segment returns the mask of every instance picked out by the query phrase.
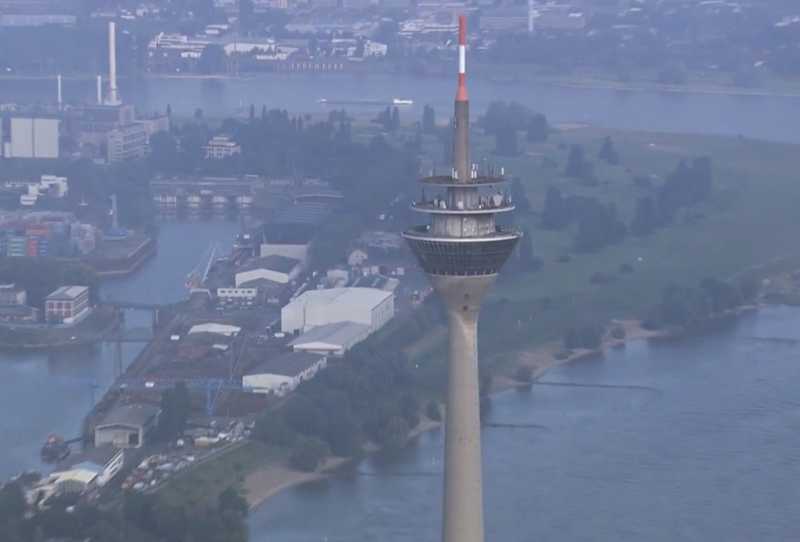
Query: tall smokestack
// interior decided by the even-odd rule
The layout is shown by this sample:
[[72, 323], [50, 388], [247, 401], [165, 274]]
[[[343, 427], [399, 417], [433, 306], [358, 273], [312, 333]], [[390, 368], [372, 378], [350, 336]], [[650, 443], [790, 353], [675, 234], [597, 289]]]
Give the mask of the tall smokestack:
[[63, 102], [62, 89], [62, 75], [58, 73], [57, 78], [57, 102], [58, 110], [62, 109]]
[[118, 105], [121, 103], [118, 95], [116, 61], [116, 23], [110, 20], [108, 27], [109, 68], [109, 93], [107, 103], [107, 105]]
[[97, 75], [96, 82], [96, 98], [98, 106], [103, 104], [103, 96], [102, 79], [102, 75]]

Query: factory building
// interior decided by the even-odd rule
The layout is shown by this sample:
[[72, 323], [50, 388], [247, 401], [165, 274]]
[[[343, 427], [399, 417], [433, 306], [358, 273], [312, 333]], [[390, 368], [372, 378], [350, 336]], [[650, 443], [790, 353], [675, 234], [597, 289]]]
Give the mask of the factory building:
[[281, 312], [281, 327], [283, 332], [296, 333], [306, 332], [315, 327], [342, 322], [351, 322], [366, 325], [369, 335], [384, 326], [394, 315], [394, 297], [391, 292], [370, 288], [334, 288], [328, 289], [306, 291], [286, 305]]
[[45, 298], [45, 317], [47, 322], [54, 323], [73, 324], [78, 322], [87, 316], [90, 312], [89, 299], [89, 288], [85, 286], [62, 286]]
[[157, 406], [142, 404], [129, 404], [117, 406], [111, 410], [99, 424], [94, 428], [94, 444], [97, 448], [108, 445], [121, 449], [130, 448], [139, 448], [144, 445], [145, 440], [156, 426], [160, 410]]
[[60, 120], [56, 118], [18, 117], [11, 117], [7, 125], [8, 133], [0, 137], [1, 147], [0, 152], [4, 158], [42, 159], [59, 159]]
[[301, 383], [314, 377], [318, 372], [326, 367], [327, 357], [311, 353], [297, 352], [291, 352], [269, 360], [253, 368], [243, 377], [242, 384], [244, 388], [256, 393], [274, 394], [278, 396], [282, 396], [294, 390]]
[[295, 352], [303, 352], [324, 355], [342, 356], [354, 346], [368, 337], [371, 333], [369, 325], [347, 321], [318, 326], [311, 329], [290, 343]]

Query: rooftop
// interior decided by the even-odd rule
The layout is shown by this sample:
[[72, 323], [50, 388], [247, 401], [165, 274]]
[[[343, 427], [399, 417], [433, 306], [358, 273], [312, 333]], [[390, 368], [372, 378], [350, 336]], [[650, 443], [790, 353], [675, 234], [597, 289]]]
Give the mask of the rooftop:
[[118, 405], [108, 412], [101, 422], [97, 424], [96, 429], [106, 426], [118, 425], [135, 426], [145, 426], [160, 412], [160, 408], [156, 406], [147, 404], [128, 404], [124, 405]]
[[277, 255], [272, 255], [256, 259], [249, 262], [237, 271], [239, 272], [243, 272], [260, 269], [266, 269], [278, 272], [288, 273], [297, 267], [300, 261], [296, 259]]
[[320, 362], [325, 357], [320, 355], [302, 352], [289, 352], [274, 358], [269, 359], [248, 371], [247, 375], [268, 374], [273, 374], [291, 377], [295, 377]]
[[84, 286], [62, 286], [47, 296], [46, 300], [73, 300], [88, 292], [88, 287]]
[[337, 322], [312, 328], [290, 343], [291, 346], [303, 346], [307, 347], [313, 344], [330, 347], [337, 350], [343, 346], [352, 344], [361, 340], [369, 333], [369, 326], [365, 324], [361, 324], [354, 322]]
[[351, 287], [345, 287], [341, 288], [335, 288], [315, 290], [307, 290], [292, 301], [292, 302], [325, 304], [342, 303], [370, 304], [377, 305], [393, 295], [391, 292], [373, 288]]

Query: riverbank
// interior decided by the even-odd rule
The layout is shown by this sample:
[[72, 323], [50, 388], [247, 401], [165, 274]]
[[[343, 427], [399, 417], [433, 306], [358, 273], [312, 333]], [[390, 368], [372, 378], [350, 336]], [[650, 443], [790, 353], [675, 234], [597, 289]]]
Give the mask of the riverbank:
[[[625, 339], [615, 339], [608, 334], [598, 349], [576, 349], [563, 357], [563, 347], [558, 343], [552, 342], [520, 353], [512, 368], [527, 367], [532, 369], [534, 380], [540, 378], [550, 369], [559, 365], [575, 362], [601, 354], [607, 349], [623, 346], [628, 342], [638, 340], [646, 340], [671, 336], [669, 332], [658, 330], [650, 330], [643, 328], [640, 321], [634, 320], [615, 321], [613, 326], [622, 326], [626, 333]], [[283, 464], [270, 464], [257, 469], [246, 475], [243, 485], [246, 499], [252, 511], [285, 490], [305, 484], [329, 478], [342, 468], [360, 459], [358, 458], [335, 458], [327, 459], [320, 469], [310, 473], [295, 471]], [[491, 392], [493, 394], [528, 385], [513, 379], [508, 373], [495, 377]], [[426, 418], [409, 433], [409, 441], [426, 432], [439, 428], [443, 423]], [[373, 445], [365, 447], [365, 454], [378, 453], [380, 448]]]

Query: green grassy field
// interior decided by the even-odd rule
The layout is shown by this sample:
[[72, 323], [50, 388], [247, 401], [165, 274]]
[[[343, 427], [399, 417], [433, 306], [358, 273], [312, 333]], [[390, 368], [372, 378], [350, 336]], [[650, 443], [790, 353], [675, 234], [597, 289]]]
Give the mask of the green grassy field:
[[[473, 138], [473, 159], [477, 162], [486, 157], [521, 179], [533, 209], [529, 214], [516, 213], [515, 222], [530, 231], [536, 256], [545, 261], [542, 270], [532, 273], [505, 274], [488, 301], [482, 321], [482, 346], [486, 352], [507, 352], [563, 336], [564, 330], [582, 320], [606, 322], [612, 318], [640, 317], [659, 300], [663, 287], [671, 283], [693, 286], [705, 277], [727, 278], [754, 266], [799, 257], [800, 211], [800, 146], [726, 137], [613, 131], [589, 127], [572, 127], [553, 134], [546, 143], [528, 144], [520, 137], [521, 156], [510, 158], [493, 157], [494, 140], [474, 133]], [[539, 218], [548, 186], [557, 186], [565, 196], [575, 194], [595, 197], [604, 202], [615, 203], [624, 222], [630, 224], [638, 197], [654, 193], [680, 160], [709, 155], [713, 163], [713, 194], [711, 200], [679, 215], [673, 224], [641, 239], [628, 234], [624, 242], [593, 253], [575, 253], [572, 249], [574, 228], [557, 232], [540, 229]], [[563, 175], [570, 144], [582, 144], [600, 182], [598, 186], [589, 186]], [[611, 136], [622, 160], [620, 166], [610, 166], [596, 157], [605, 136]], [[439, 356], [443, 351], [442, 343], [413, 351], [418, 357]], [[590, 277], [597, 272], [605, 272], [615, 280], [604, 284], [590, 284]], [[652, 188], [642, 188], [632, 181], [638, 176], [652, 179]], [[632, 264], [634, 273], [619, 274], [620, 264]], [[550, 308], [542, 310], [536, 300], [551, 298]], [[555, 168], [542, 166], [545, 156], [557, 164]], [[571, 260], [562, 264], [557, 261], [562, 254], [570, 254]], [[431, 157], [440, 158], [441, 151], [431, 148]]]
[[241, 487], [247, 474], [260, 467], [269, 463], [285, 460], [285, 452], [254, 441], [250, 441], [217, 457], [203, 464], [174, 476], [168, 483], [159, 490], [159, 496], [167, 503], [175, 505], [198, 505], [217, 498], [219, 494], [229, 487]]

